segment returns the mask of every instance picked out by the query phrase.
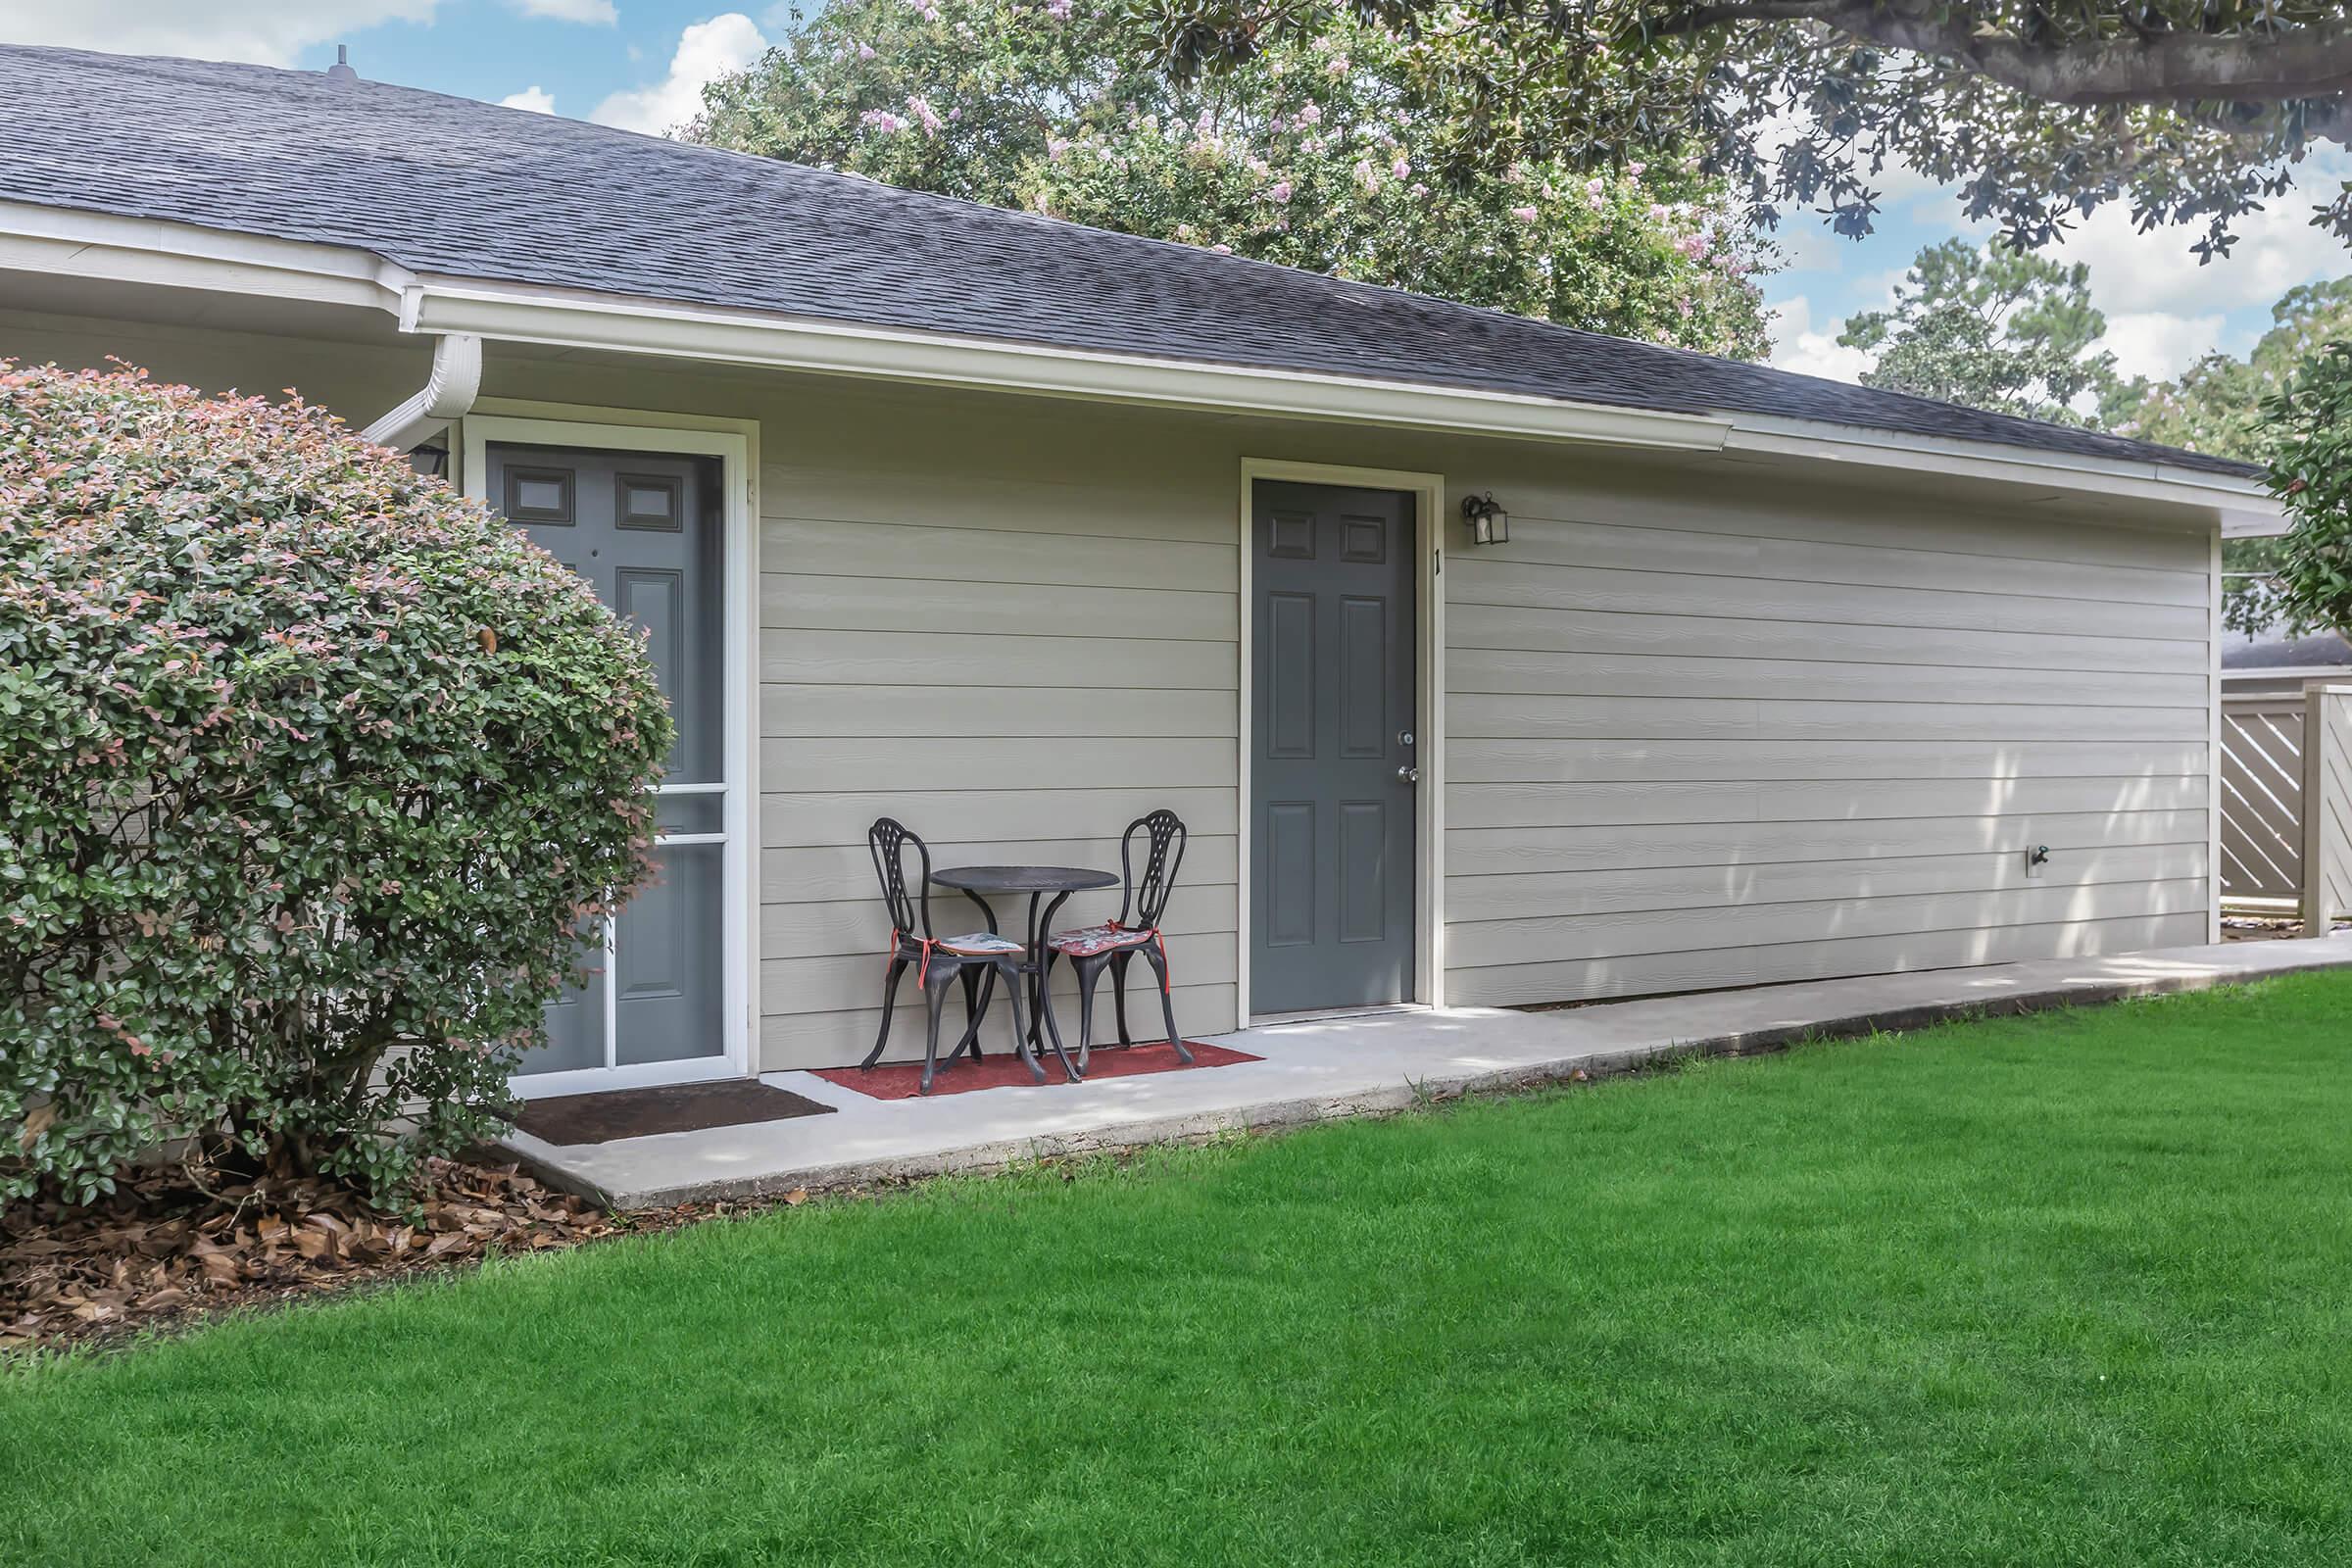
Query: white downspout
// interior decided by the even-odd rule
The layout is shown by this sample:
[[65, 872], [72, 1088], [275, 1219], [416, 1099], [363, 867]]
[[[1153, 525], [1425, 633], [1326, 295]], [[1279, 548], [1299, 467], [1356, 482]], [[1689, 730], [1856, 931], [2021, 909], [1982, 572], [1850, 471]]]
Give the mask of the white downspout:
[[471, 410], [480, 388], [482, 365], [481, 339], [475, 334], [455, 333], [437, 337], [430, 375], [422, 388], [366, 427], [362, 433], [366, 440], [407, 453]]

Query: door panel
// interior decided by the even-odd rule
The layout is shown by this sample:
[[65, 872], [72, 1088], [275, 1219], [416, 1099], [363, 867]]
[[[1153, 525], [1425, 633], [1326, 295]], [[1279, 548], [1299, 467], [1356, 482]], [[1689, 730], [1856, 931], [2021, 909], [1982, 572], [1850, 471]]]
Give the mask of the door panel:
[[705, 459], [494, 444], [487, 449], [487, 492], [527, 535], [591, 583], [604, 601], [642, 631], [676, 730], [659, 801], [655, 877], [614, 919], [601, 962], [586, 986], [567, 992], [547, 1009], [548, 1045], [525, 1054], [523, 1075], [723, 1057], [725, 856], [723, 531], [714, 465]]
[[1263, 1013], [1411, 1001], [1414, 972], [1415, 787], [1397, 773], [1415, 764], [1417, 545], [1412, 496], [1395, 492], [1259, 480], [1252, 505], [1252, 800], [1251, 1011]]
[[1262, 942], [1271, 948], [1296, 948], [1314, 943], [1317, 899], [1315, 807], [1309, 802], [1274, 802], [1267, 806], [1263, 818], [1262, 840], [1264, 848]]
[[1382, 801], [1343, 802], [1340, 813], [1339, 876], [1340, 942], [1354, 944], [1383, 942], [1388, 933], [1387, 864], [1388, 808]]
[[1389, 708], [1388, 605], [1380, 599], [1347, 595], [1340, 600], [1338, 670], [1341, 693], [1338, 756], [1348, 759], [1381, 759], [1387, 756], [1393, 740], [1388, 730]]
[[1267, 750], [1270, 758], [1310, 759], [1314, 756], [1316, 692], [1315, 602], [1311, 594], [1276, 593], [1267, 596], [1267, 638], [1263, 652], [1268, 662], [1267, 697]]

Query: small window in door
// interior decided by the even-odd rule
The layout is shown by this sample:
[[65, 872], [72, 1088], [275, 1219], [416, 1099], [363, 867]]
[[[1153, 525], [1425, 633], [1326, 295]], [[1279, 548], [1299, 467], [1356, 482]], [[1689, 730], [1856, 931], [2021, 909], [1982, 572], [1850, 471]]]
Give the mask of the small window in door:
[[680, 532], [683, 528], [683, 482], [675, 476], [621, 473], [616, 475], [619, 505], [616, 524], [619, 528], [648, 531]]
[[574, 482], [571, 468], [512, 466], [507, 467], [504, 512], [510, 520], [520, 524], [570, 525], [574, 520]]

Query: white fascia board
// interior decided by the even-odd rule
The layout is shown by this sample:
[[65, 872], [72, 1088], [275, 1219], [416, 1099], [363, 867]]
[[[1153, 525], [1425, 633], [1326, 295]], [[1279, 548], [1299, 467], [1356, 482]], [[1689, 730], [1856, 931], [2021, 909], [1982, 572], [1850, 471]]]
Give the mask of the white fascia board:
[[1518, 437], [1712, 452], [1720, 449], [1731, 422], [1723, 417], [1646, 412], [1509, 394], [1198, 362], [1142, 358], [762, 314], [663, 306], [558, 291], [519, 292], [427, 277], [413, 291], [405, 318], [415, 331], [475, 333], [486, 338], [1102, 401]]
[[2239, 681], [2298, 679], [2333, 679], [2352, 676], [2352, 665], [2331, 666], [2281, 666], [2225, 667], [2222, 671], [2223, 682]]
[[2142, 460], [2126, 460], [1885, 431], [1830, 423], [1738, 415], [1725, 450], [1756, 452], [2044, 486], [2110, 497], [2210, 505], [2222, 513], [2228, 537], [2284, 531], [2278, 505], [2257, 480]]
[[0, 201], [0, 270], [353, 306], [395, 312], [412, 278], [407, 270], [366, 251], [63, 208]]
[[2279, 530], [2277, 505], [2255, 481], [2165, 465], [1885, 433], [1854, 427], [1737, 414], [1694, 415], [1584, 404], [1502, 393], [1185, 361], [1158, 360], [750, 313], [676, 307], [564, 290], [521, 290], [424, 275], [413, 293], [403, 322], [415, 330], [474, 332], [489, 338], [1102, 400], [1512, 437], [1706, 452], [1744, 452], [1996, 480], [2096, 496], [2211, 506], [2238, 535]]
[[2222, 533], [2225, 539], [2232, 539], [2281, 536], [2290, 530], [2291, 521], [2277, 499], [2265, 496], [2266, 505], [2224, 511]]
[[365, 250], [0, 200], [0, 269], [368, 307], [396, 314], [404, 330], [970, 387], [1190, 409], [1521, 438], [1697, 452], [1740, 452], [1999, 480], [2083, 494], [2213, 506], [2229, 538], [2284, 532], [2281, 509], [2256, 482], [2161, 465], [1900, 435], [1850, 426], [1758, 416], [1647, 411], [1461, 388], [1063, 349], [551, 288], [418, 274]]

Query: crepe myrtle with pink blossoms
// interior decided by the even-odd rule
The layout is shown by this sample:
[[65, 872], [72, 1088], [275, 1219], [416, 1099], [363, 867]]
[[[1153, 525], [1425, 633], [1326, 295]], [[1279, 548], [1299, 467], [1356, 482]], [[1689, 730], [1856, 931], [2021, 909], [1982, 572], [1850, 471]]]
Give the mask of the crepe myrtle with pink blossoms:
[[693, 134], [714, 144], [856, 172], [895, 184], [1550, 319], [1568, 325], [1752, 359], [1768, 346], [1762, 297], [1751, 278], [1772, 261], [1772, 251], [1740, 226], [1726, 192], [1672, 147], [1591, 170], [1558, 158], [1492, 159], [1495, 131], [1430, 45], [1334, 14], [1212, 79], [1180, 83], [1147, 65], [1131, 21], [1113, 0], [837, 0], [800, 22], [783, 45], [744, 73], [713, 82]]
[[0, 364], [0, 1201], [47, 1190], [80, 1201], [107, 1191], [126, 1164], [159, 1152], [246, 1175], [328, 1175], [393, 1202], [418, 1161], [499, 1130], [514, 1109], [505, 1084], [521, 1051], [542, 1038], [542, 1007], [576, 976], [601, 918], [648, 875], [649, 797], [672, 731], [644, 645], [576, 576], [484, 510], [312, 407], [156, 385], [137, 370], [74, 371]]

